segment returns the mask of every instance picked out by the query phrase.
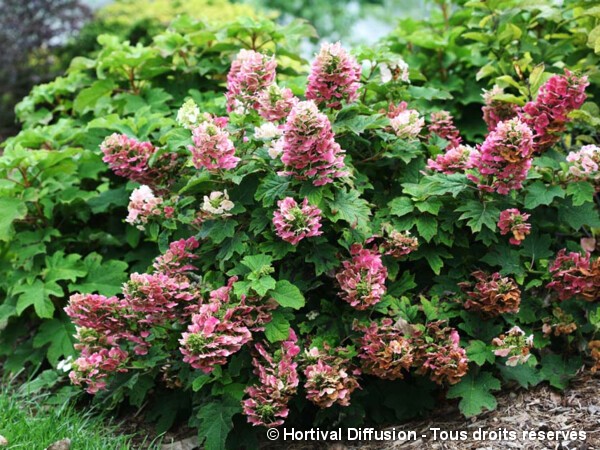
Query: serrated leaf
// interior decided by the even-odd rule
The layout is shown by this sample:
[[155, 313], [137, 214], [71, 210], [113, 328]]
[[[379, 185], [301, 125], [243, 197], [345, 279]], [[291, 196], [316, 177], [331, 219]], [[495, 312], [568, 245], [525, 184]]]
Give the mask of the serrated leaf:
[[594, 197], [595, 191], [594, 187], [591, 183], [583, 181], [578, 182], [572, 182], [567, 185], [567, 194], [572, 196], [572, 202], [574, 206], [580, 206], [585, 203], [594, 201]]
[[290, 182], [288, 178], [279, 176], [274, 174], [270, 174], [263, 179], [259, 185], [254, 196], [257, 201], [262, 201], [264, 206], [274, 204], [277, 200], [282, 198], [288, 189]]
[[332, 213], [331, 219], [334, 223], [342, 220], [346, 222], [353, 228], [363, 229], [368, 228], [369, 216], [371, 215], [371, 211], [366, 201], [362, 199], [357, 191], [353, 190], [348, 191], [344, 190], [340, 190], [336, 194], [333, 201], [326, 201]]
[[265, 325], [265, 329], [264, 332], [267, 339], [270, 343], [281, 341], [287, 339], [289, 335], [290, 323], [287, 316], [284, 312], [278, 309], [273, 312], [271, 321]]
[[593, 203], [586, 203], [577, 207], [569, 203], [562, 205], [559, 209], [559, 222], [565, 222], [575, 230], [578, 230], [585, 225], [591, 227], [600, 227], [600, 214]]
[[485, 342], [478, 340], [471, 340], [469, 345], [466, 349], [467, 355], [469, 360], [475, 362], [479, 366], [483, 366], [486, 362], [493, 363], [495, 360], [495, 356], [489, 347]]
[[466, 220], [468, 225], [474, 233], [479, 233], [484, 225], [492, 231], [495, 231], [497, 222], [500, 212], [496, 207], [488, 203], [474, 200], [470, 200], [463, 205], [456, 209], [456, 212], [464, 212], [459, 218], [459, 220]]
[[390, 209], [390, 214], [400, 217], [410, 213], [414, 210], [414, 206], [412, 200], [408, 197], [398, 197], [390, 201], [388, 205]]
[[65, 280], [74, 281], [78, 278], [85, 276], [87, 273], [86, 267], [81, 264], [81, 255], [77, 254], [70, 254], [65, 256], [63, 251], [56, 252], [50, 257], [45, 257], [46, 267], [44, 271], [44, 278], [45, 282], [49, 282], [61, 280]]
[[275, 289], [272, 290], [270, 295], [276, 300], [278, 304], [284, 307], [289, 307], [295, 309], [299, 309], [303, 307], [305, 303], [305, 299], [300, 289], [293, 284], [286, 280], [278, 280]]
[[527, 193], [525, 197], [525, 207], [528, 209], [533, 209], [541, 205], [550, 205], [555, 197], [564, 198], [565, 196], [565, 192], [561, 187], [557, 186], [547, 185], [539, 180], [527, 187]]
[[217, 401], [202, 404], [198, 413], [198, 417], [201, 421], [198, 429], [198, 433], [201, 443], [204, 442], [204, 450], [223, 450], [225, 447], [225, 443], [228, 435], [233, 428], [233, 423], [232, 419], [234, 415], [241, 412], [241, 406], [239, 401], [228, 395]]
[[507, 366], [499, 363], [498, 368], [503, 378], [508, 381], [515, 381], [522, 387], [526, 389], [535, 386], [541, 382], [542, 378], [536, 369], [528, 364], [522, 364], [515, 366]]
[[50, 295], [62, 297], [64, 293], [61, 287], [54, 282], [46, 284], [37, 278], [31, 285], [25, 284], [16, 287], [14, 292], [20, 295], [17, 301], [16, 310], [18, 315], [22, 314], [24, 310], [33, 305], [36, 313], [41, 318], [52, 318], [55, 310], [54, 305], [50, 299]]
[[87, 110], [92, 109], [101, 98], [111, 93], [114, 87], [114, 83], [111, 79], [96, 80], [91, 86], [82, 90], [75, 98], [73, 105], [73, 110], [76, 112], [81, 114]]
[[422, 237], [428, 242], [437, 234], [437, 230], [438, 226], [437, 221], [433, 216], [423, 214], [425, 215], [418, 216], [416, 222], [418, 233]]
[[33, 348], [39, 348], [45, 345], [49, 344], [47, 351], [48, 360], [55, 367], [60, 358], [74, 355], [73, 341], [72, 336], [74, 335], [75, 329], [70, 321], [62, 321], [58, 319], [51, 319], [53, 320], [43, 322], [36, 334], [33, 341]]
[[0, 215], [0, 241], [8, 241], [11, 237], [13, 233], [12, 223], [16, 220], [23, 219], [27, 213], [26, 203], [22, 200], [17, 198], [4, 198], [0, 198], [0, 211], [3, 211]]
[[488, 372], [480, 372], [477, 376], [470, 371], [458, 384], [450, 387], [447, 394], [447, 398], [461, 398], [459, 405], [460, 411], [467, 417], [475, 416], [485, 410], [493, 410], [497, 407], [497, 402], [494, 395], [490, 392], [500, 390], [501, 382]]
[[552, 354], [547, 354], [542, 357], [540, 375], [543, 379], [549, 382], [551, 386], [559, 389], [563, 389], [567, 387], [568, 383], [576, 374], [582, 365], [581, 357], [578, 356], [567, 359], [560, 355]]
[[73, 292], [98, 293], [102, 295], [109, 296], [114, 295], [121, 292], [122, 284], [126, 281], [128, 265], [126, 262], [114, 260], [103, 261], [102, 256], [96, 253], [90, 253], [83, 261], [82, 266], [87, 270], [87, 275], [81, 280], [75, 283], [69, 284], [69, 290]]

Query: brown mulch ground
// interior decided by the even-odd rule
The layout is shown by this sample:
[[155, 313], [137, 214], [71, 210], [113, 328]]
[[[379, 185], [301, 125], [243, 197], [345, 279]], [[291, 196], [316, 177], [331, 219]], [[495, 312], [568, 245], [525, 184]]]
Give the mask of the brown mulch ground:
[[[389, 449], [418, 450], [424, 449], [473, 450], [535, 449], [588, 450], [600, 450], [600, 376], [592, 376], [588, 371], [578, 376], [563, 393], [544, 385], [529, 390], [517, 389], [511, 392], [506, 391], [497, 395], [498, 407], [495, 411], [487, 412], [470, 419], [466, 419], [460, 415], [455, 405], [445, 405], [431, 416], [425, 419], [413, 421], [394, 427], [396, 431], [415, 431], [418, 439], [410, 441], [364, 442], [360, 443], [352, 442], [330, 444], [298, 443], [293, 445], [279, 441], [281, 445], [266, 445], [270, 449], [308, 450], [313, 449], [342, 450], [385, 450]], [[564, 430], [586, 431], [586, 441], [565, 439], [543, 440], [531, 440], [523, 436], [523, 431], [539, 433]], [[471, 436], [479, 429], [486, 431], [513, 431], [517, 435], [515, 440], [483, 440], [475, 441]], [[470, 439], [460, 441], [434, 440], [432, 428], [438, 428], [445, 431], [466, 431]]]

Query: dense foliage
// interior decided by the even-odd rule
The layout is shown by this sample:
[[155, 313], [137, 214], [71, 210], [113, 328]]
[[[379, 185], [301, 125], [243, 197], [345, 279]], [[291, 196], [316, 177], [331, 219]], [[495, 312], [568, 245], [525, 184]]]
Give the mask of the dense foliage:
[[[33, 345], [48, 351], [59, 343], [54, 327], [70, 327], [57, 308], [72, 291], [66, 313], [76, 325], [77, 357], [63, 362], [73, 383], [82, 386], [104, 405], [130, 404], [141, 409], [164, 430], [178, 419], [189, 419], [208, 448], [254, 448], [255, 426], [299, 425], [359, 426], [402, 420], [430, 410], [441, 395], [458, 401], [466, 417], [496, 407], [493, 393], [504, 385], [528, 387], [544, 381], [562, 389], [584, 362], [599, 370], [600, 264], [598, 257], [600, 154], [596, 96], [599, 84], [596, 52], [600, 13], [583, 2], [564, 2], [564, 6], [497, 1], [470, 3], [451, 14], [444, 8], [425, 32], [423, 23], [406, 23], [379, 46], [350, 53], [339, 44], [324, 44], [309, 68], [284, 41], [309, 32], [296, 22], [283, 30], [267, 22], [238, 21], [218, 32], [182, 17], [148, 46], [133, 47], [102, 36], [103, 49], [96, 59], [76, 59], [66, 78], [38, 88], [19, 107], [28, 129], [7, 144], [2, 198], [17, 214], [3, 219], [7, 300], [3, 305], [5, 353], [31, 336], [23, 316], [48, 318], [35, 338], [20, 346], [25, 356]], [[29, 254], [23, 236], [55, 230]], [[44, 182], [48, 194], [38, 200], [30, 183]], [[72, 351], [64, 339], [64, 351], [48, 354], [52, 362]], [[82, 273], [88, 259], [98, 262], [98, 271]], [[120, 290], [117, 285], [128, 270], [131, 274]], [[54, 169], [55, 159], [71, 166]]]
[[116, 131], [131, 134], [143, 139], [160, 135], [175, 125], [174, 114], [187, 94], [209, 107], [219, 109], [225, 102], [214, 93], [221, 91], [222, 75], [229, 67], [229, 57], [256, 33], [269, 40], [272, 48], [285, 46], [287, 35], [291, 40], [308, 29], [302, 24], [294, 23], [284, 29], [270, 23], [247, 20], [213, 28], [200, 22], [181, 19], [168, 30], [158, 34], [149, 45], [132, 45], [108, 34], [100, 37], [101, 51], [92, 58], [79, 57], [74, 59], [66, 75], [36, 88], [19, 104], [17, 111], [24, 128], [19, 135], [6, 141], [0, 161], [0, 204], [5, 212], [0, 222], [0, 260], [3, 276], [0, 282], [0, 353], [7, 358], [3, 367], [11, 371], [20, 370], [27, 361], [39, 366], [47, 358], [54, 367], [60, 358], [73, 354], [73, 327], [61, 311], [70, 291], [77, 290], [93, 290], [105, 295], [111, 295], [119, 291], [128, 271], [145, 269], [157, 251], [155, 245], [144, 239], [139, 230], [128, 226], [123, 219], [132, 185], [122, 178], [111, 175], [102, 161], [99, 145], [106, 136]]

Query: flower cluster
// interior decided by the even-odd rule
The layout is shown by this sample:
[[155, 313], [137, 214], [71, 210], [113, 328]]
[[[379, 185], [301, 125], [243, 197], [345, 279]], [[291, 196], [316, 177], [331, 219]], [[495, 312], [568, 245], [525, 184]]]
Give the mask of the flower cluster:
[[546, 286], [557, 292], [560, 300], [565, 300], [576, 297], [579, 297], [587, 301], [596, 301], [600, 300], [600, 257], [592, 261], [589, 252], [584, 256], [579, 253], [571, 252], [567, 254], [565, 248], [559, 251], [555, 260], [549, 269], [554, 280]]
[[167, 206], [163, 204], [163, 199], [155, 196], [150, 187], [143, 185], [138, 188], [134, 189], [130, 197], [130, 201], [128, 205], [128, 215], [125, 220], [130, 224], [136, 226], [139, 230], [144, 230], [144, 227], [152, 216], [168, 218], [172, 217], [175, 209], [171, 206]]
[[530, 350], [533, 346], [534, 335], [532, 334], [526, 337], [526, 333], [522, 329], [517, 326], [513, 326], [506, 334], [502, 334], [492, 340], [492, 346], [496, 347], [494, 354], [501, 357], [507, 357], [506, 366], [515, 366], [519, 364], [524, 364], [531, 357]]
[[114, 296], [110, 297], [94, 294], [77, 294], [71, 296], [67, 307], [65, 307], [65, 311], [77, 327], [92, 330], [95, 337], [104, 343], [113, 345], [117, 342], [119, 333], [123, 327], [123, 323], [120, 312], [124, 306], [122, 300]]
[[565, 312], [559, 307], [553, 307], [552, 316], [544, 318], [543, 321], [542, 331], [544, 336], [548, 337], [552, 335], [557, 336], [570, 334], [577, 330], [577, 326], [572, 315]]
[[257, 342], [254, 347], [258, 354], [253, 359], [254, 372], [258, 377], [258, 384], [248, 387], [245, 391], [249, 398], [245, 399], [242, 403], [243, 411], [249, 422], [255, 426], [260, 425], [268, 427], [275, 427], [280, 426], [288, 415], [289, 411], [287, 404], [296, 391], [299, 382], [297, 368], [298, 364], [294, 360], [301, 350], [297, 344], [297, 338], [295, 332], [290, 328], [289, 338], [280, 344], [280, 349], [273, 354], [269, 353], [263, 344]]
[[344, 358], [319, 351], [315, 346], [306, 352], [305, 358], [308, 363], [303, 372], [306, 380], [304, 387], [307, 393], [307, 399], [321, 408], [328, 408], [336, 403], [342, 406], [350, 406], [350, 397], [354, 390], [360, 387], [356, 378], [360, 373], [359, 369], [350, 370]]
[[260, 116], [269, 121], [278, 121], [286, 118], [293, 107], [298, 101], [289, 88], [280, 88], [277, 84], [272, 84], [260, 92], [257, 96], [257, 110]]
[[356, 59], [347, 53], [339, 42], [334, 44], [324, 43], [312, 64], [305, 95], [307, 99], [313, 100], [320, 105], [324, 103], [326, 107], [338, 109], [342, 107], [342, 102], [350, 103], [356, 100], [360, 84], [361, 68]]
[[257, 139], [266, 140], [270, 140], [276, 138], [278, 138], [283, 135], [283, 131], [282, 127], [278, 126], [272, 122], [267, 122], [259, 127], [255, 127], [254, 133], [254, 137]]
[[194, 145], [188, 146], [192, 156], [193, 165], [198, 169], [204, 167], [209, 170], [224, 169], [231, 169], [236, 167], [241, 159], [235, 156], [235, 148], [226, 129], [222, 121], [212, 118], [208, 118], [192, 130], [192, 140]]
[[427, 167], [432, 170], [446, 174], [463, 173], [465, 170], [473, 168], [473, 162], [479, 158], [478, 150], [472, 147], [465, 145], [459, 145], [456, 147], [447, 148], [444, 153], [437, 155], [435, 160], [429, 159], [427, 163]]
[[407, 102], [401, 102], [397, 107], [391, 106], [388, 115], [392, 129], [397, 136], [402, 139], [412, 140], [416, 139], [425, 125], [425, 121], [416, 110], [407, 109]]
[[176, 119], [179, 124], [183, 127], [188, 129], [192, 129], [198, 125], [202, 120], [202, 116], [199, 108], [197, 104], [191, 98], [182, 105], [178, 111]]
[[321, 212], [317, 207], [310, 205], [306, 197], [300, 206], [291, 196], [277, 202], [279, 209], [274, 212], [273, 222], [278, 236], [285, 241], [293, 245], [297, 245], [303, 238], [321, 235]]
[[192, 271], [197, 269], [191, 262], [199, 257], [192, 252], [200, 246], [197, 238], [193, 237], [172, 242], [166, 252], [156, 258], [153, 264], [155, 271], [171, 276]]
[[234, 303], [231, 297], [233, 285], [239, 278], [233, 277], [229, 279], [228, 284], [211, 292], [209, 302], [200, 305], [196, 313], [192, 315], [191, 323], [180, 339], [180, 351], [184, 356], [183, 360], [194, 368], [201, 370], [206, 373], [212, 372], [216, 366], [225, 364], [229, 356], [239, 351], [243, 345], [252, 340], [252, 332], [263, 330], [262, 326], [272, 318], [265, 310], [270, 307], [265, 305], [257, 307], [251, 304], [249, 299], [243, 295], [238, 303]]
[[362, 361], [362, 368], [364, 372], [388, 380], [402, 379], [411, 368], [415, 368], [417, 373], [423, 375], [429, 375], [430, 379], [438, 384], [455, 384], [468, 372], [468, 361], [465, 350], [460, 347], [460, 337], [455, 329], [448, 327], [442, 327], [442, 322], [432, 322], [428, 324], [421, 330], [404, 322], [400, 321], [394, 324], [390, 318], [382, 319], [381, 324], [373, 322], [367, 327], [356, 326], [355, 328], [364, 333], [359, 339], [359, 357]]
[[415, 349], [413, 345], [411, 332], [406, 333], [398, 324], [394, 324], [391, 318], [384, 318], [380, 324], [372, 321], [368, 327], [355, 327], [358, 331], [362, 331], [363, 335], [358, 339], [359, 357], [362, 361], [361, 365], [363, 372], [388, 380], [402, 379], [412, 366], [415, 358]]
[[578, 151], [569, 153], [566, 159], [569, 163], [569, 173], [574, 180], [580, 181], [580, 180], [592, 182], [595, 186], [596, 190], [600, 190], [600, 147], [595, 145], [585, 145]]
[[206, 213], [217, 216], [221, 216], [225, 217], [230, 215], [226, 213], [235, 207], [234, 203], [230, 200], [226, 189], [223, 191], [215, 191], [211, 192], [208, 196], [205, 195], [203, 199], [202, 210]]
[[250, 50], [242, 49], [237, 55], [231, 66], [230, 70], [227, 76], [227, 108], [228, 112], [242, 112], [249, 108], [256, 108], [257, 104], [257, 97], [258, 93], [272, 84], [275, 80], [277, 64], [274, 57], [269, 57], [263, 54]]
[[387, 83], [393, 80], [395, 81], [399, 80], [405, 83], [410, 83], [409, 74], [409, 67], [407, 63], [400, 57], [393, 61], [384, 62], [379, 65], [381, 80], [383, 83]]
[[168, 184], [174, 179], [177, 163], [177, 155], [173, 153], [163, 153], [154, 163], [153, 167], [149, 166], [150, 158], [156, 153], [157, 149], [149, 142], [141, 142], [125, 135], [116, 133], [107, 137], [102, 143], [100, 147], [103, 154], [103, 161], [108, 164], [110, 168], [116, 175], [153, 187], [164, 184]]
[[448, 111], [441, 110], [433, 113], [431, 113], [428, 128], [430, 135], [435, 135], [449, 142], [446, 147], [446, 150], [458, 147], [462, 141], [459, 130], [454, 126], [453, 118]]
[[521, 296], [521, 292], [515, 281], [508, 277], [502, 277], [499, 272], [489, 275], [481, 271], [476, 271], [471, 275], [477, 280], [474, 286], [469, 282], [458, 283], [468, 297], [464, 304], [465, 309], [476, 311], [486, 317], [495, 317], [505, 313], [516, 313], [519, 311]]
[[396, 230], [388, 224], [384, 224], [382, 227], [382, 235], [374, 235], [366, 241], [366, 245], [372, 242], [378, 243], [380, 252], [383, 254], [391, 256], [395, 258], [401, 258], [417, 250], [419, 246], [419, 243], [417, 238], [411, 235], [410, 231], [407, 230], [402, 232]]
[[105, 389], [107, 385], [106, 378], [117, 372], [126, 372], [127, 370], [124, 366], [128, 358], [128, 353], [118, 347], [104, 348], [100, 348], [96, 351], [84, 346], [81, 350], [81, 354], [76, 360], [72, 362], [69, 377], [72, 383], [79, 386], [86, 385], [86, 391], [90, 394], [95, 394], [99, 391]]
[[490, 132], [494, 131], [500, 122], [508, 121], [518, 115], [518, 107], [516, 104], [497, 99], [496, 97], [504, 94], [504, 89], [495, 84], [491, 90], [484, 90], [483, 97], [485, 105], [482, 108], [484, 121], [487, 125], [489, 133]]
[[564, 75], [554, 75], [541, 87], [535, 100], [527, 103], [519, 114], [523, 122], [527, 124], [535, 133], [534, 145], [537, 152], [546, 150], [560, 140], [560, 135], [566, 130], [566, 125], [570, 120], [568, 116], [570, 112], [580, 108], [586, 98], [585, 89], [589, 84], [587, 77], [579, 77], [566, 69]]
[[479, 176], [469, 175], [470, 180], [478, 183], [478, 188], [490, 192], [495, 191], [506, 196], [513, 189], [520, 189], [531, 166], [533, 149], [533, 135], [529, 127], [517, 117], [508, 121], [499, 123], [494, 131], [490, 132], [482, 145], [478, 147], [479, 152], [472, 154], [471, 164], [479, 171]]
[[510, 243], [514, 245], [520, 245], [527, 235], [529, 235], [531, 231], [531, 225], [527, 221], [531, 214], [522, 213], [517, 209], [513, 208], [504, 210], [500, 214], [498, 225], [499, 229], [502, 235], [512, 234], [509, 240]]
[[357, 310], [364, 310], [378, 303], [382, 298], [386, 291], [385, 283], [387, 276], [387, 269], [383, 264], [381, 256], [378, 251], [377, 247], [370, 249], [364, 248], [359, 244], [353, 244], [350, 250], [353, 259], [342, 262], [344, 268], [337, 273], [336, 278], [339, 284], [341, 291], [338, 295]]
[[303, 101], [294, 106], [287, 119], [285, 126], [282, 145], [283, 151], [281, 159], [287, 169], [279, 174], [284, 176], [291, 175], [300, 180], [312, 179], [315, 186], [320, 186], [332, 182], [336, 178], [348, 175], [344, 170], [344, 152], [335, 141], [330, 121], [327, 116], [319, 112], [315, 103], [311, 101]]
[[457, 331], [450, 327], [442, 327], [443, 322], [439, 321], [427, 323], [424, 333], [414, 332], [415, 358], [416, 374], [428, 375], [431, 380], [438, 384], [456, 384], [468, 372], [468, 359], [466, 355], [466, 351], [460, 346], [460, 337]]

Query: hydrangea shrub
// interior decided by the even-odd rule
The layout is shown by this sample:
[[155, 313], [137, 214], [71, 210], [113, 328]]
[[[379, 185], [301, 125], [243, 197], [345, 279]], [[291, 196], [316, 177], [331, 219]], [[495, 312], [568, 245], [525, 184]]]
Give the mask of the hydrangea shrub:
[[[107, 161], [116, 174], [134, 181], [153, 183], [133, 191], [127, 222], [151, 222], [162, 251], [146, 274], [132, 273], [120, 296], [108, 298], [94, 294], [74, 294], [66, 311], [77, 327], [79, 357], [72, 362], [70, 379], [101, 398], [128, 398], [136, 405], [154, 390], [166, 396], [186, 393], [194, 424], [211, 449], [234, 443], [226, 434], [235, 425], [241, 434], [257, 426], [274, 427], [287, 423], [365, 423], [380, 405], [369, 398], [389, 389], [391, 399], [382, 403], [396, 419], [427, 410], [438, 390], [460, 400], [461, 412], [469, 416], [494, 407], [490, 390], [502, 381], [526, 386], [546, 380], [560, 388], [582, 363], [574, 347], [589, 340], [600, 295], [600, 260], [578, 238], [600, 226], [593, 149], [573, 142], [570, 154], [558, 147], [571, 121], [569, 114], [585, 101], [586, 76], [567, 71], [550, 76], [531, 101], [496, 112], [487, 92], [481, 118], [490, 127], [485, 139], [466, 147], [450, 113], [442, 109], [420, 111], [410, 105], [422, 99], [402, 78], [380, 74], [390, 86], [385, 96], [361, 80], [361, 63], [338, 43], [322, 45], [306, 79], [306, 91], [288, 95], [285, 76], [276, 76], [276, 55], [244, 49], [234, 57], [227, 77], [226, 116], [208, 114], [188, 99], [177, 114], [179, 129], [162, 137], [163, 150], [126, 136], [109, 136], [101, 148], [110, 148], [113, 142], [126, 142], [127, 153]], [[223, 433], [213, 433], [215, 420], [227, 424]], [[412, 411], [403, 411], [402, 401], [414, 402]], [[557, 225], [571, 232], [556, 236]], [[590, 341], [591, 358], [598, 353]]]

